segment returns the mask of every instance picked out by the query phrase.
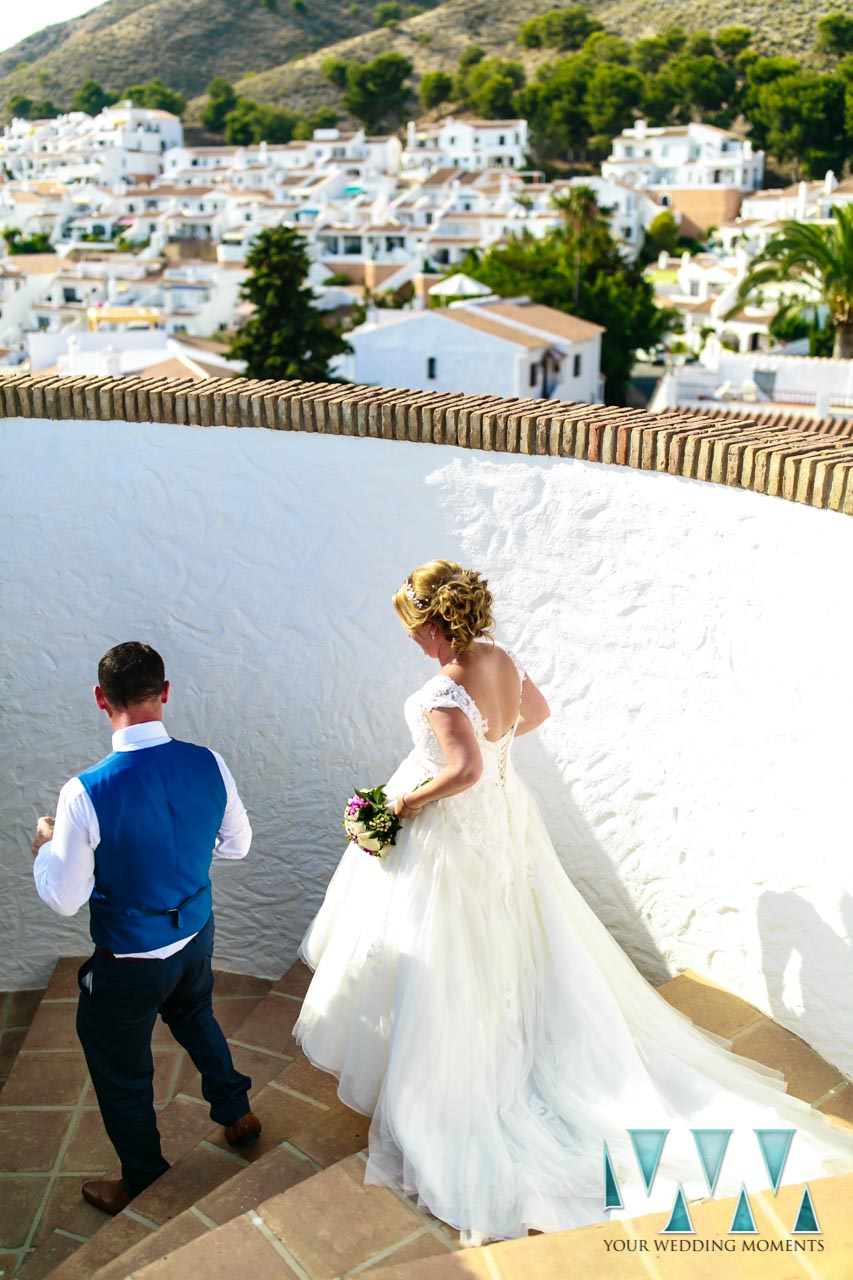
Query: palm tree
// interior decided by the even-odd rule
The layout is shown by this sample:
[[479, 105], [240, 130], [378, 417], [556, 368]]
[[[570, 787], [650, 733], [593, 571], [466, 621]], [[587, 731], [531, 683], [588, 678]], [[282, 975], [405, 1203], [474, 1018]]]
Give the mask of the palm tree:
[[730, 316], [736, 312], [767, 284], [801, 284], [809, 290], [811, 298], [794, 298], [784, 304], [783, 310], [813, 316], [820, 305], [827, 307], [835, 333], [833, 358], [853, 359], [853, 205], [835, 205], [832, 210], [835, 224], [821, 226], [793, 221], [783, 222], [781, 231], [753, 261], [740, 285]]

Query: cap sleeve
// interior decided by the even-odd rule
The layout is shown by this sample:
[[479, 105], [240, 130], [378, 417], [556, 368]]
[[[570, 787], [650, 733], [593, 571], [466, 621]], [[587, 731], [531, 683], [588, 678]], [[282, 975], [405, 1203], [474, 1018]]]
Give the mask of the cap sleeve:
[[421, 691], [421, 705], [424, 712], [440, 708], [456, 708], [462, 710], [470, 721], [477, 736], [484, 736], [488, 731], [488, 722], [482, 715], [467, 690], [446, 676], [439, 675], [428, 681]]

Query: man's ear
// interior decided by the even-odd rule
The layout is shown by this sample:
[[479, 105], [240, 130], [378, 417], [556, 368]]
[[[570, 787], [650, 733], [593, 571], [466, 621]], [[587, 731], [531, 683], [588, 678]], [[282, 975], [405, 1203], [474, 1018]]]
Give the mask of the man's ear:
[[93, 695], [97, 706], [100, 709], [107, 712], [109, 711], [109, 706], [105, 698], [99, 685], [95, 685], [93, 689]]
[[161, 695], [161, 702], [165, 705], [168, 701], [170, 690], [170, 683], [167, 679], [164, 683]]

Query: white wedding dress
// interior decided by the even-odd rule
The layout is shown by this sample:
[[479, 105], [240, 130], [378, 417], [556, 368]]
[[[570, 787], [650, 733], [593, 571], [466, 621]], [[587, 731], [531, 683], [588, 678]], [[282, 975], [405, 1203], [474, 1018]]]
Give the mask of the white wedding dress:
[[[782, 1185], [853, 1170], [853, 1136], [786, 1093], [781, 1074], [738, 1056], [669, 1005], [635, 968], [567, 878], [529, 790], [512, 767], [512, 729], [496, 743], [487, 741], [488, 726], [465, 688], [438, 674], [404, 703], [414, 747], [385, 787], [390, 798], [406, 792], [440, 771], [445, 763], [425, 710], [458, 706], [469, 718], [482, 750], [485, 769], [476, 785], [450, 798], [429, 803], [415, 821], [405, 822], [394, 847], [380, 860], [349, 844], [329, 884], [324, 901], [302, 940], [299, 953], [315, 972], [293, 1033], [311, 1063], [339, 1077], [338, 1095], [348, 1107], [371, 1116], [365, 1182], [416, 1191], [419, 1205], [461, 1231], [464, 1244], [525, 1235], [529, 1227], [552, 1232], [607, 1219], [672, 1209], [679, 1182], [688, 1201], [709, 1195], [690, 1129], [732, 1129], [714, 1197], [762, 1190], [771, 1184], [753, 1129], [796, 1129], [782, 1177]], [[652, 1192], [647, 1193], [627, 1129], [669, 1129]], [[604, 1141], [624, 1207], [604, 1209]]]

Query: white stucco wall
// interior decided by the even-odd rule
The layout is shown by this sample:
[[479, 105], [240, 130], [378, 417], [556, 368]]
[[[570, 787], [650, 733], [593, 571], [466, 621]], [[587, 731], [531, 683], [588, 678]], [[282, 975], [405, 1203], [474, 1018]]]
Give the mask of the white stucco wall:
[[219, 964], [275, 977], [289, 964], [342, 850], [339, 806], [352, 785], [382, 781], [407, 747], [400, 703], [432, 670], [396, 622], [389, 596], [412, 567], [439, 554], [486, 570], [496, 593], [500, 637], [514, 645], [552, 703], [551, 721], [517, 746], [519, 765], [537, 792], [565, 867], [589, 902], [651, 980], [691, 967], [768, 1010], [840, 1067], [853, 1071], [853, 1002], [850, 938], [853, 924], [848, 747], [853, 711], [849, 574], [853, 522], [843, 516], [690, 480], [577, 461], [520, 458], [408, 443], [259, 431], [29, 420], [1, 423], [6, 477], [3, 602], [6, 685], [3, 741], [0, 988], [43, 983], [57, 954], [86, 950], [86, 919], [61, 920], [40, 903], [32, 886], [29, 847], [33, 820], [52, 808], [61, 781], [108, 750], [108, 728], [89, 695], [98, 656], [119, 639], [146, 638], [163, 652], [173, 684], [168, 720], [172, 733], [216, 745], [230, 762], [251, 814], [256, 839], [248, 861], [215, 870]]

